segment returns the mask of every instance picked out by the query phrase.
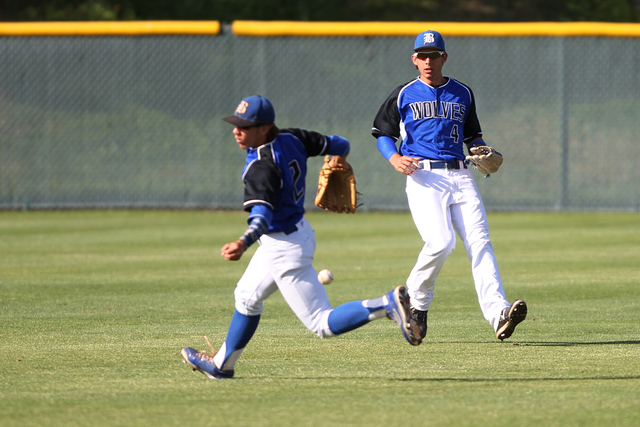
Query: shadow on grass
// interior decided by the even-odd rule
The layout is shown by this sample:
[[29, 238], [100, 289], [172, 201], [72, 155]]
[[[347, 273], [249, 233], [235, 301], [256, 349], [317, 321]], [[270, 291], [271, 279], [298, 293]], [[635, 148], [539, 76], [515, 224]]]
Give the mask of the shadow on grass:
[[[395, 381], [414, 382], [473, 382], [527, 382], [550, 381], [591, 381], [614, 380], [639, 380], [640, 376], [605, 376], [601, 377], [552, 377], [530, 378], [454, 378], [450, 377], [436, 378], [397, 378]], [[394, 378], [389, 380], [394, 381]]]
[[563, 346], [567, 347], [576, 346], [605, 345], [640, 345], [640, 340], [625, 340], [623, 341], [611, 341], [589, 342], [563, 342], [559, 341], [555, 342], [515, 341], [476, 341], [478, 342], [464, 341], [455, 342], [447, 341], [425, 341], [422, 345], [439, 344], [450, 344], [497, 345], [528, 346], [538, 346], [542, 347], [551, 346]]
[[640, 340], [629, 340], [625, 341], [613, 341], [591, 342], [516, 342], [512, 343], [513, 345], [528, 346], [577, 346], [600, 345], [636, 345], [640, 344]]
[[240, 377], [242, 376], [231, 379], [220, 380], [223, 381], [232, 381], [266, 379], [281, 380], [315, 380], [319, 381], [330, 380], [342, 381], [346, 380], [355, 381], [360, 380], [365, 381], [369, 381], [377, 379], [394, 382], [457, 382], [480, 383], [485, 382], [489, 383], [504, 382], [533, 382], [556, 381], [592, 381], [615, 380], [640, 380], [640, 376], [613, 376], [591, 377], [551, 377], [529, 378], [478, 378], [432, 377], [393, 378], [349, 377], [290, 377], [292, 376], [284, 377], [281, 376], [272, 378], [266, 377], [262, 378], [250, 377]]

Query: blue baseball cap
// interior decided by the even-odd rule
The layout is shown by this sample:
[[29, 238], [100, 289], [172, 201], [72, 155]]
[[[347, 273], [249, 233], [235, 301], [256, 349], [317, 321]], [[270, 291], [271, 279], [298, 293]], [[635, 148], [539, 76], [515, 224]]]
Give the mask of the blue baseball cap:
[[425, 48], [436, 48], [442, 51], [446, 51], [445, 48], [445, 44], [444, 40], [439, 32], [431, 30], [429, 30], [419, 34], [416, 38], [414, 46], [414, 51]]
[[247, 127], [265, 124], [270, 124], [275, 122], [275, 111], [270, 101], [266, 98], [258, 95], [254, 95], [243, 99], [236, 109], [233, 115], [223, 118], [223, 120], [240, 127]]

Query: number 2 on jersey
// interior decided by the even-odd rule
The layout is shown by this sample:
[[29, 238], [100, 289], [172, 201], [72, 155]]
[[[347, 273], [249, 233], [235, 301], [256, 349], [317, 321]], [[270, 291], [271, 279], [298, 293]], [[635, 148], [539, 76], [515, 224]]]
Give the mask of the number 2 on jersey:
[[292, 173], [292, 184], [293, 196], [296, 203], [303, 197], [304, 193], [304, 187], [298, 191], [298, 182], [302, 174], [298, 162], [294, 159], [289, 163], [289, 167]]

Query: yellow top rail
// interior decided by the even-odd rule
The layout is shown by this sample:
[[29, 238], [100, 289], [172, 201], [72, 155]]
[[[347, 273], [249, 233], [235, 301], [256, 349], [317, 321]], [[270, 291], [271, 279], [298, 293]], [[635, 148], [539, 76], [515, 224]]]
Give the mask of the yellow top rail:
[[[266, 37], [275, 36], [348, 36], [352, 37], [377, 36], [413, 36], [428, 29], [437, 30], [445, 36], [489, 37], [581, 37], [590, 36], [613, 37], [640, 37], [640, 24], [628, 23], [582, 22], [559, 23], [555, 22], [493, 23], [431, 22], [312, 22], [290, 21], [234, 21], [231, 26], [233, 35]], [[221, 27], [220, 21], [97, 21], [93, 22], [12, 22], [0, 23], [0, 36], [134, 36], [157, 35], [220, 35]]]
[[94, 22], [36, 22], [0, 23], [0, 36], [134, 36], [157, 35], [216, 35], [220, 33], [221, 26], [219, 21], [98, 21]]
[[284, 21], [235, 21], [232, 25], [233, 34], [243, 36], [413, 36], [430, 29], [438, 31], [445, 36], [494, 37], [556, 36], [561, 37], [599, 36], [614, 37], [640, 37], [640, 24], [618, 23], [583, 22], [560, 23], [550, 22], [500, 23], [423, 22], [306, 22]]

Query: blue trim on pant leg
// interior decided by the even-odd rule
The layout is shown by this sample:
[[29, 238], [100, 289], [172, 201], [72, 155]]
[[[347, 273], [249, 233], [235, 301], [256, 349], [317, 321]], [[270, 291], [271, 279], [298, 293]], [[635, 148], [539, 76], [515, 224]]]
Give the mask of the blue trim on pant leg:
[[328, 326], [333, 334], [338, 335], [358, 328], [369, 322], [369, 314], [375, 310], [363, 306], [362, 301], [353, 301], [341, 305], [332, 310], [328, 318]]

